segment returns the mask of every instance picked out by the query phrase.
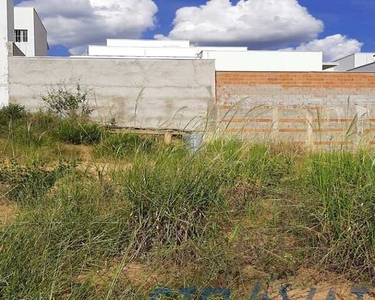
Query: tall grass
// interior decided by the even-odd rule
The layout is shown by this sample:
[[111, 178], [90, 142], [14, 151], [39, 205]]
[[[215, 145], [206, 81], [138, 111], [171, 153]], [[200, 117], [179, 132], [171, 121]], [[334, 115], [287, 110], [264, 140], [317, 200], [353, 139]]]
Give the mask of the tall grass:
[[345, 272], [351, 271], [357, 272], [361, 275], [373, 277], [374, 273], [373, 269], [375, 249], [375, 198], [375, 171], [374, 156], [369, 153], [361, 151], [357, 153], [343, 152], [337, 152], [314, 155], [310, 158], [311, 166], [310, 179], [312, 185], [319, 196], [320, 200], [315, 207], [315, 218], [321, 229], [322, 238], [329, 250], [323, 257], [323, 261], [331, 263], [340, 271]]
[[116, 133], [114, 134], [108, 134], [106, 138], [96, 147], [94, 152], [97, 157], [114, 158], [124, 158], [129, 155], [139, 152], [146, 152], [150, 153], [153, 149], [157, 151], [157, 139], [152, 137], [142, 137], [142, 136], [130, 133]]
[[[318, 267], [333, 270], [355, 280], [361, 279], [369, 283], [374, 279], [373, 266], [375, 262], [374, 172], [374, 154], [368, 151], [348, 152], [343, 150], [329, 153], [311, 153], [299, 148], [282, 145], [260, 144], [254, 145], [236, 140], [217, 140], [206, 145], [195, 154], [190, 153], [180, 146], [163, 146], [153, 139], [132, 135], [105, 134], [97, 145], [91, 147], [97, 158], [103, 157], [111, 165], [103, 173], [68, 162], [59, 164], [25, 164], [4, 155], [6, 159], [1, 166], [0, 185], [8, 201], [20, 203], [20, 207], [16, 219], [0, 228], [0, 299], [147, 299], [150, 291], [157, 286], [223, 286], [246, 291], [245, 286], [252, 286], [255, 277], [246, 277], [244, 269], [249, 266], [256, 268], [264, 280], [284, 279], [289, 275], [295, 274], [300, 267]], [[144, 267], [149, 282], [138, 282], [126, 272], [129, 262]], [[44, 115], [34, 119], [37, 128], [44, 129], [56, 121]]]
[[142, 159], [136, 162], [131, 170], [126, 174], [124, 184], [126, 198], [131, 202], [133, 210], [131, 221], [134, 231], [140, 231], [137, 237], [137, 244], [145, 250], [150, 250], [154, 244], [165, 244], [178, 245], [195, 238], [206, 235], [208, 216], [214, 209], [218, 212], [225, 211], [224, 191], [237, 175], [232, 171], [236, 166], [235, 162], [224, 160], [218, 155], [214, 157], [208, 158], [203, 155], [191, 156], [183, 156], [167, 151], [161, 154], [154, 162]]

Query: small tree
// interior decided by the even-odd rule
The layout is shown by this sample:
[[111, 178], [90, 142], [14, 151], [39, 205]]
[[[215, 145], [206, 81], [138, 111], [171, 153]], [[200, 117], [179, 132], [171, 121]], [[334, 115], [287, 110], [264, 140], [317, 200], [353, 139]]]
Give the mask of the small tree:
[[76, 86], [76, 90], [73, 92], [65, 87], [61, 86], [56, 89], [49, 90], [46, 96], [42, 96], [43, 101], [45, 102], [49, 110], [65, 118], [69, 118], [86, 117], [90, 115], [93, 110], [89, 106], [89, 101], [87, 97], [88, 94], [87, 91], [81, 89], [81, 87], [78, 83]]

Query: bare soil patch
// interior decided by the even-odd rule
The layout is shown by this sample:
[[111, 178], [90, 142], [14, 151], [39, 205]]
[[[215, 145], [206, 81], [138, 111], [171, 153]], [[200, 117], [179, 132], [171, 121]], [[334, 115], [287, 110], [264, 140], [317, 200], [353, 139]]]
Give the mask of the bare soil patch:
[[18, 208], [16, 204], [10, 203], [5, 200], [1, 200], [1, 197], [0, 200], [0, 226], [2, 226], [14, 220], [17, 214]]

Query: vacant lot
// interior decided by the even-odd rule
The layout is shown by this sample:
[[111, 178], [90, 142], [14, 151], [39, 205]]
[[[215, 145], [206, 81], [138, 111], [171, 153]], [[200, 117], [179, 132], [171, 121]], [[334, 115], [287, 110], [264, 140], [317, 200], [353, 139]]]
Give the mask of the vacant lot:
[[[60, 116], [52, 112], [27, 113], [19, 105], [0, 109], [0, 299], [148, 299], [151, 292], [158, 287], [184, 288], [196, 287], [198, 292], [207, 287], [220, 287], [232, 289], [232, 299], [249, 299], [256, 282], [262, 282], [260, 294], [267, 290], [271, 299], [278, 299], [279, 288], [282, 284], [291, 299], [306, 299], [311, 287], [317, 287], [316, 299], [325, 299], [330, 289], [335, 288], [337, 299], [351, 299], [350, 288], [355, 284], [371, 288], [375, 281], [375, 154], [370, 151], [350, 152], [342, 149], [327, 153], [315, 153], [290, 145], [256, 145], [233, 140], [208, 142], [196, 155], [191, 155], [177, 138], [168, 147], [156, 137], [113, 133], [113, 124], [103, 127], [91, 123], [82, 116]], [[184, 299], [176, 294], [167, 299]]]

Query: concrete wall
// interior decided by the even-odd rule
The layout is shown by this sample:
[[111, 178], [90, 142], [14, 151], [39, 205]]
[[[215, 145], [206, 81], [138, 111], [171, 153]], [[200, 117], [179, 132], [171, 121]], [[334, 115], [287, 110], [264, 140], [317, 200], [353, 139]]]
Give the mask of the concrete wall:
[[327, 146], [369, 144], [375, 145], [375, 73], [338, 73], [316, 72], [309, 73], [275, 72], [217, 72], [216, 76], [217, 96], [217, 101], [219, 108], [220, 131], [224, 133], [238, 136], [256, 141], [277, 141], [292, 142], [304, 145]]
[[298, 72], [309, 71], [322, 71], [322, 65], [323, 57], [321, 52], [293, 52], [271, 51], [256, 51], [236, 52], [236, 53], [224, 51], [203, 51], [203, 58], [208, 59], [216, 59], [216, 70], [219, 71], [294, 71]]
[[13, 0], [0, 0], [0, 107], [8, 104], [9, 100], [8, 68], [8, 56], [12, 50], [10, 46], [9, 42], [13, 41], [14, 22], [13, 19]]
[[214, 104], [214, 80], [215, 76], [214, 61], [206, 60], [150, 60], [59, 58], [30, 58], [12, 57], [10, 61], [10, 103], [18, 103], [36, 111], [43, 106], [41, 95], [45, 94], [51, 88], [62, 85], [72, 88], [79, 82], [83, 88], [89, 90], [92, 107], [96, 109], [93, 118], [99, 121], [107, 121], [114, 117], [120, 126], [141, 128], [190, 130], [204, 127], [208, 113]]

